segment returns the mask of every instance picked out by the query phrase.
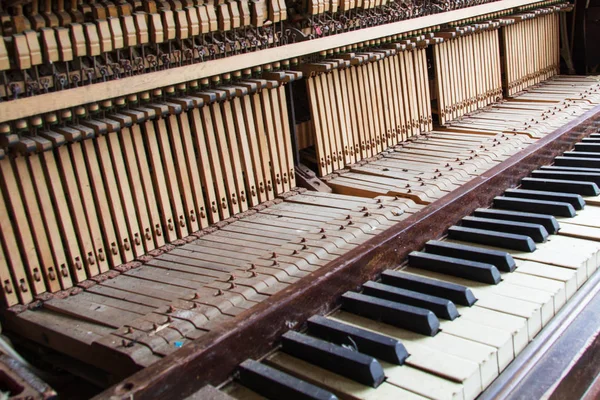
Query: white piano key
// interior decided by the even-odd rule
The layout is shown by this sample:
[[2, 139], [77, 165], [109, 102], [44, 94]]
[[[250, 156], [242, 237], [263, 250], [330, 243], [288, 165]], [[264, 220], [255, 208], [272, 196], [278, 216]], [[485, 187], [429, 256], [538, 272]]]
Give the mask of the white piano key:
[[508, 283], [512, 285], [529, 288], [540, 290], [548, 293], [553, 297], [554, 309], [554, 313], [558, 312], [566, 302], [566, 291], [564, 283], [545, 278], [535, 276], [523, 273], [521, 273], [518, 268], [514, 273], [507, 274], [503, 274], [503, 282]]
[[596, 228], [600, 228], [600, 207], [587, 204], [582, 210], [577, 211], [576, 216], [572, 218], [559, 217], [557, 219], [561, 225], [565, 222], [571, 224], [579, 225], [584, 226]]
[[577, 290], [577, 271], [572, 269], [553, 266], [546, 264], [529, 261], [519, 261], [519, 272], [535, 276], [543, 277], [549, 279], [561, 282], [565, 285], [565, 292], [567, 301], [573, 296]]
[[464, 400], [463, 387], [459, 384], [407, 365], [399, 366], [381, 361], [381, 364], [385, 371], [387, 383], [400, 387], [431, 399], [440, 400]]
[[563, 235], [586, 240], [596, 241], [600, 241], [600, 227], [592, 227], [583, 225], [573, 224], [565, 222], [561, 222], [560, 234]]
[[514, 359], [514, 351], [513, 338], [511, 333], [507, 331], [484, 325], [469, 320], [465, 318], [459, 318], [453, 321], [441, 321], [441, 328], [444, 333], [464, 338], [472, 341], [481, 343], [490, 346], [495, 347], [497, 352], [498, 369], [500, 372], [505, 369], [508, 364]]
[[600, 206], [600, 196], [585, 196], [583, 197], [585, 201], [587, 206]]
[[239, 400], [268, 400], [268, 399], [245, 387], [236, 382], [232, 382], [232, 383], [223, 388], [223, 392], [232, 397]]
[[528, 327], [526, 318], [520, 317], [489, 309], [475, 305], [472, 307], [460, 307], [459, 311], [463, 320], [469, 320], [475, 323], [491, 327], [509, 332], [512, 336], [513, 342], [514, 355], [517, 355], [525, 348], [529, 341]]

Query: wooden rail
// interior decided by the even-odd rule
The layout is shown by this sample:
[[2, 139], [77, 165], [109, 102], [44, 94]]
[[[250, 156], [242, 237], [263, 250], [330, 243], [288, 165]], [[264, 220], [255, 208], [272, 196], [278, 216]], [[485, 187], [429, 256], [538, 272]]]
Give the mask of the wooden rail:
[[260, 358], [275, 348], [281, 335], [291, 328], [300, 329], [308, 318], [315, 314], [324, 314], [336, 308], [343, 293], [354, 289], [367, 280], [376, 278], [383, 270], [400, 265], [411, 251], [422, 248], [426, 241], [441, 237], [448, 228], [479, 207], [489, 206], [493, 198], [516, 184], [532, 170], [551, 161], [583, 137], [597, 129], [596, 121], [600, 119], [600, 105], [582, 116], [536, 142], [517, 154], [386, 231], [335, 260], [325, 267], [223, 324], [211, 332], [100, 394], [94, 399], [155, 399], [176, 400], [192, 393], [206, 384], [218, 385], [229, 377], [240, 363], [249, 358]]
[[24, 118], [90, 103], [169, 86], [217, 75], [302, 56], [366, 41], [426, 28], [451, 22], [507, 10], [541, 2], [539, 0], [501, 0], [495, 2], [378, 26], [263, 50], [204, 62], [100, 83], [0, 103], [0, 123]]

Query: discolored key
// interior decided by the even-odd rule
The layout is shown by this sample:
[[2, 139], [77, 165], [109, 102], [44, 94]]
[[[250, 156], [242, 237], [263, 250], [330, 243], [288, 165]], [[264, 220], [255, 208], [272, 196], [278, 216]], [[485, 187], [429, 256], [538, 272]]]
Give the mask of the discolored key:
[[530, 213], [516, 211], [493, 209], [478, 209], [474, 211], [474, 216], [479, 217], [503, 220], [523, 222], [542, 225], [547, 230], [549, 234], [555, 234], [558, 232], [559, 226], [558, 222], [555, 217], [551, 215]]
[[449, 320], [453, 320], [459, 316], [456, 306], [449, 300], [442, 298], [418, 292], [370, 281], [363, 284], [363, 293], [370, 296], [377, 297], [408, 305], [424, 308], [433, 312], [437, 317]]
[[535, 178], [524, 178], [521, 182], [521, 187], [527, 189], [546, 191], [552, 191], [578, 194], [584, 196], [596, 196], [600, 195], [600, 189], [594, 182], [586, 182], [574, 180], [551, 179]]
[[308, 332], [312, 335], [333, 343], [343, 346], [354, 348], [360, 350], [360, 352], [384, 361], [399, 365], [403, 365], [405, 360], [409, 355], [405, 347], [399, 340], [369, 331], [320, 316], [313, 316], [308, 321]]
[[335, 395], [323, 389], [271, 367], [265, 365], [253, 360], [248, 359], [239, 365], [239, 379], [243, 385], [257, 393], [270, 399], [284, 398], [308, 400], [333, 400], [338, 398]]
[[448, 299], [459, 305], [468, 306], [472, 306], [477, 300], [471, 290], [467, 287], [461, 285], [424, 277], [414, 275], [399, 271], [389, 270], [385, 270], [381, 276], [382, 282], [388, 285], [407, 289]]
[[449, 275], [451, 275], [484, 283], [497, 284], [501, 281], [501, 277], [499, 271], [494, 265], [478, 262], [420, 252], [411, 252], [409, 255], [409, 265], [411, 266]]
[[542, 225], [522, 222], [509, 221], [497, 219], [493, 219], [468, 216], [470, 217], [464, 217], [461, 221], [462, 226], [479, 229], [529, 236], [537, 243], [541, 243], [546, 241], [548, 237], [548, 233]]
[[433, 312], [417, 307], [405, 305], [387, 300], [352, 292], [346, 292], [342, 297], [342, 309], [359, 315], [428, 336], [433, 336], [439, 331], [439, 321]]
[[511, 197], [532, 199], [539, 200], [561, 202], [565, 202], [571, 204], [575, 210], [581, 210], [585, 206], [585, 202], [581, 196], [577, 194], [531, 190], [523, 189], [510, 189], [504, 192], [504, 197]]
[[[512, 272], [516, 267], [516, 263], [509, 253], [500, 251], [487, 249], [459, 244], [433, 240], [426, 243], [425, 250], [426, 252], [449, 257], [460, 258], [467, 260], [486, 263], [494, 265], [498, 270], [506, 272]], [[498, 210], [489, 210], [493, 212]]]
[[575, 210], [571, 204], [563, 202], [558, 202], [538, 200], [503, 197], [496, 197], [493, 201], [494, 207], [501, 209], [516, 211], [539, 213], [548, 214], [555, 216], [568, 217], [574, 217], [576, 214]]
[[366, 355], [323, 340], [312, 337], [293, 331], [289, 331], [282, 336], [282, 350], [288, 354], [368, 386], [376, 388], [384, 381], [385, 377], [384, 372], [379, 362], [374, 358]]

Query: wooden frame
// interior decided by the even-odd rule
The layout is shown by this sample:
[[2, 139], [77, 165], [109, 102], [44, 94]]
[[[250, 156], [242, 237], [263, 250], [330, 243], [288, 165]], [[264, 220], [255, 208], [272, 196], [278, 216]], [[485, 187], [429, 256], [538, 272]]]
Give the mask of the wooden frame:
[[455, 21], [538, 3], [540, 0], [504, 0], [490, 3], [368, 28], [249, 53], [236, 55], [233, 63], [229, 57], [140, 75], [56, 92], [0, 103], [0, 123], [99, 101], [109, 98], [115, 98], [177, 84], [278, 61], [284, 59], [289, 59], [379, 38], [422, 29]]

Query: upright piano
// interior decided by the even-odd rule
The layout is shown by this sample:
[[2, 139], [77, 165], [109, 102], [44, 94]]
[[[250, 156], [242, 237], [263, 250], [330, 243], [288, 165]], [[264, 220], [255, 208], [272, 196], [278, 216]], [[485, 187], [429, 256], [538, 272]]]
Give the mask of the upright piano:
[[11, 398], [182, 399], [366, 399], [593, 398], [598, 395], [600, 296], [600, 81], [594, 74], [594, 13], [589, 2], [554, 0], [70, 0], [1, 0], [0, 5], [0, 312], [4, 336], [0, 336], [0, 390]]

